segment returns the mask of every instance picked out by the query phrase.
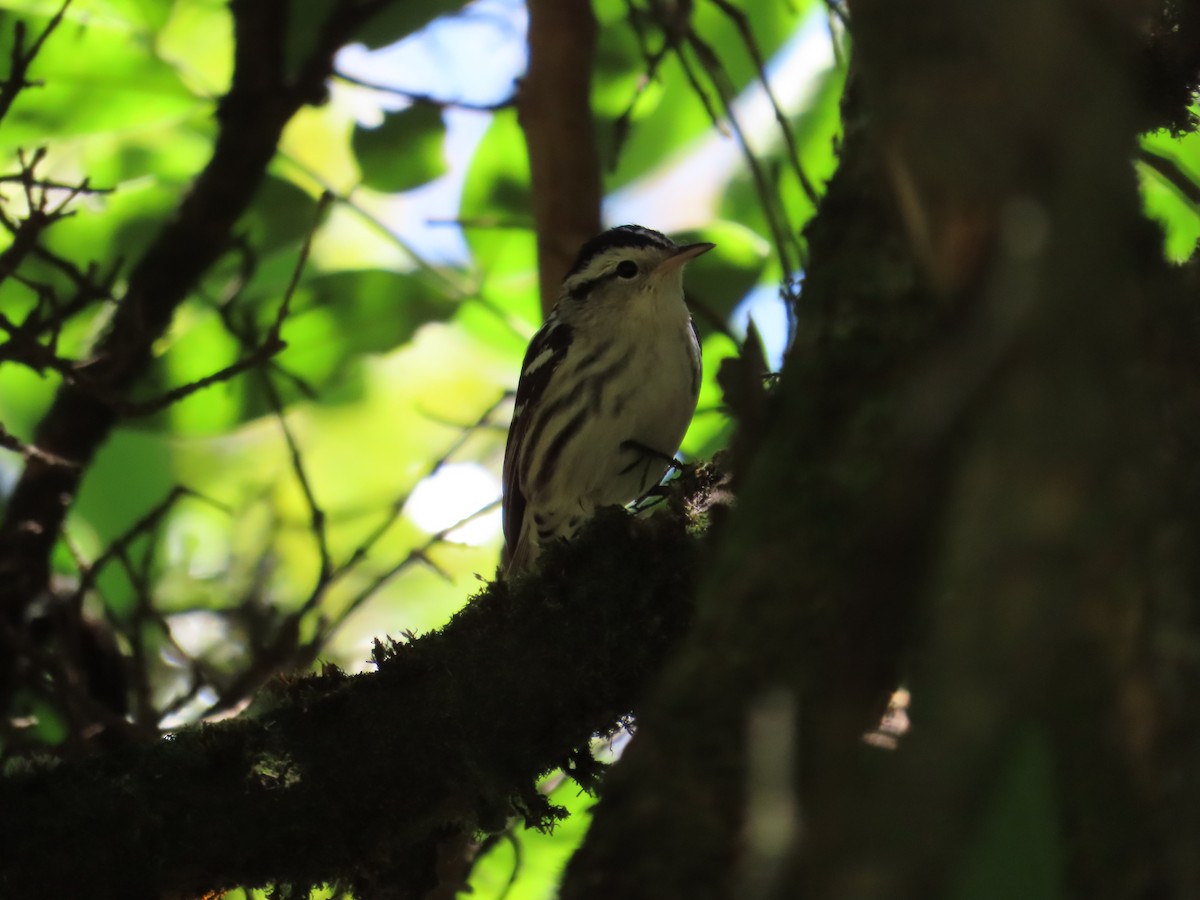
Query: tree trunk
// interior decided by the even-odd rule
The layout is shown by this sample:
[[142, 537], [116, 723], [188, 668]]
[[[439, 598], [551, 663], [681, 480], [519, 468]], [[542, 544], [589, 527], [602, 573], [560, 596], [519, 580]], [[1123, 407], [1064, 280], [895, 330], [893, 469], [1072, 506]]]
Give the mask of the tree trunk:
[[[1143, 22], [1127, 4], [860, 0], [853, 9], [856, 66], [847, 99], [841, 165], [807, 234], [812, 255], [798, 311], [799, 330], [774, 401], [775, 422], [752, 459], [739, 458], [739, 508], [718, 532], [701, 590], [699, 621], [638, 719], [638, 735], [603, 791], [592, 831], [569, 869], [562, 896], [920, 898], [948, 895], [1045, 896], [1197, 896], [1195, 777], [1196, 665], [1170, 646], [1195, 646], [1198, 385], [1188, 302], [1141, 213], [1131, 161], [1145, 112], [1136, 105]], [[913, 691], [913, 732], [892, 752], [862, 742], [901, 680]]]

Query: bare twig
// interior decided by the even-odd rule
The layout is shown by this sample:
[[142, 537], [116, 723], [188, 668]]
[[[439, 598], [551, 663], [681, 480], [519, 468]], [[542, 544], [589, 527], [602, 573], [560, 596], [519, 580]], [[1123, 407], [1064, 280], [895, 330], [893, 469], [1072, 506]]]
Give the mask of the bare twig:
[[0, 447], [18, 453], [27, 458], [37, 458], [48, 464], [68, 466], [75, 465], [69, 461], [59, 458], [47, 453], [36, 446], [24, 443], [0, 424]]
[[268, 373], [261, 373], [260, 382], [277, 419], [288, 449], [290, 464], [309, 511], [310, 528], [317, 545], [319, 556], [319, 570], [316, 582], [321, 585], [327, 582], [333, 570], [333, 564], [330, 552], [326, 527], [327, 515], [318, 502], [305, 466], [299, 445], [288, 422], [282, 399]]
[[81, 184], [67, 187], [65, 196], [54, 204], [50, 203], [48, 194], [34, 174], [36, 168], [45, 158], [45, 148], [38, 148], [31, 158], [26, 158], [22, 151], [17, 151], [22, 171], [18, 174], [10, 177], [23, 188], [27, 209], [25, 217], [18, 222], [14, 222], [0, 212], [0, 220], [13, 237], [12, 243], [0, 255], [0, 282], [13, 275], [18, 267], [35, 248], [43, 232], [58, 221], [73, 214], [65, 208], [80, 193], [88, 190], [86, 178]]
[[[89, 267], [87, 272], [82, 271], [77, 265], [39, 244], [35, 244], [30, 251], [31, 255], [56, 270], [75, 286], [77, 293], [75, 298], [61, 305], [52, 294], [48, 298], [54, 303], [53, 314], [39, 323], [39, 330], [50, 330], [55, 334], [65, 321], [97, 300], [115, 301], [112, 292], [112, 285], [120, 268], [120, 259], [114, 262], [107, 275], [99, 277], [94, 264]], [[15, 238], [23, 224], [10, 218], [0, 205], [0, 226]]]
[[127, 416], [137, 416], [159, 411], [199, 391], [215, 384], [227, 381], [246, 371], [257, 367], [287, 347], [281, 336], [282, 327], [290, 311], [291, 302], [310, 253], [312, 239], [332, 199], [331, 195], [327, 193], [320, 198], [313, 224], [301, 248], [297, 261], [274, 320], [261, 344], [253, 349], [249, 355], [212, 374], [169, 391], [152, 400], [134, 403], [124, 402], [119, 404], [120, 411]]
[[82, 194], [91, 195], [109, 194], [113, 192], [114, 188], [99, 188], [90, 186], [86, 180], [80, 184], [71, 184], [50, 179], [31, 178], [28, 172], [19, 172], [0, 176], [0, 184], [7, 183], [17, 183], [43, 191], [67, 191], [73, 196]]
[[164, 409], [195, 393], [219, 383], [226, 382], [243, 373], [257, 367], [286, 348], [286, 343], [276, 336], [271, 336], [249, 355], [209, 375], [166, 392], [150, 400], [133, 402], [119, 401], [116, 406], [124, 417], [144, 416]]
[[[646, 12], [638, 7], [633, 0], [626, 0], [627, 18], [633, 31], [646, 64], [646, 72], [630, 99], [625, 109], [614, 122], [614, 145], [609, 165], [609, 170], [615, 170], [622, 149], [627, 138], [636, 106], [650, 83], [657, 79], [659, 68], [687, 28], [687, 19], [678, 14], [666, 21], [655, 17], [655, 22], [664, 33], [663, 41], [657, 50], [651, 50], [647, 30], [643, 22]], [[694, 95], [701, 103], [713, 127], [724, 135], [728, 131], [708, 91], [696, 77], [694, 71], [681, 59], [681, 69]], [[667, 36], [666, 31], [670, 27], [675, 36]], [[680, 13], [691, 11], [689, 6]]]
[[286, 0], [234, 0], [231, 7], [234, 29], [234, 71], [230, 90], [218, 107], [219, 129], [210, 161], [182, 201], [179, 210], [160, 231], [129, 274], [127, 290], [91, 360], [80, 371], [88, 384], [65, 382], [37, 429], [36, 443], [51, 454], [79, 463], [77, 469], [46, 465], [31, 458], [9, 499], [0, 529], [0, 618], [19, 624], [24, 608], [48, 582], [50, 555], [84, 469], [117, 421], [118, 411], [102, 394], [125, 395], [151, 362], [153, 344], [169, 325], [176, 309], [208, 269], [226, 250], [235, 224], [250, 203], [276, 150], [283, 128], [300, 107], [322, 96], [335, 52], [368, 18], [384, 6], [383, 0], [333, 5], [319, 28], [312, 53], [297, 65], [285, 64]]
[[14, 39], [10, 57], [8, 77], [0, 83], [0, 121], [6, 116], [17, 96], [26, 88], [40, 85], [40, 82], [31, 81], [26, 78], [30, 66], [40, 51], [46, 40], [61, 23], [71, 0], [66, 0], [58, 11], [51, 19], [29, 49], [25, 51], [26, 28], [25, 23], [19, 19], [14, 26]]
[[742, 42], [754, 63], [758, 79], [771, 106], [779, 130], [786, 144], [788, 160], [806, 196], [815, 209], [819, 201], [818, 192], [804, 171], [800, 159], [800, 152], [789, 122], [772, 89], [766, 70], [765, 60], [754, 36], [745, 13], [727, 0], [709, 0], [734, 23]]
[[183, 485], [175, 485], [161, 501], [145, 513], [132, 525], [118, 537], [91, 563], [80, 562], [80, 582], [73, 594], [75, 600], [80, 603], [85, 593], [93, 588], [100, 573], [108, 564], [127, 551], [130, 545], [140, 537], [150, 534], [180, 499], [188, 497], [202, 501], [226, 513], [230, 513], [229, 508], [219, 502]]
[[449, 108], [485, 112], [495, 112], [515, 105], [515, 97], [511, 96], [495, 103], [479, 104], [458, 100], [448, 100], [417, 92], [413, 92], [367, 80], [341, 72], [335, 72], [334, 77], [349, 84], [398, 97], [417, 105], [433, 106], [440, 109]]
[[322, 642], [357, 609], [396, 576], [417, 562], [424, 563], [447, 580], [452, 580], [429, 556], [429, 551], [439, 544], [447, 543], [446, 539], [449, 534], [496, 509], [501, 502], [498, 498], [449, 526], [429, 536], [423, 544], [409, 551], [407, 555], [371, 580], [364, 588], [360, 590], [328, 625], [322, 629], [318, 639]]
[[[331, 573], [330, 582], [334, 581], [343, 577], [356, 567], [388, 532], [398, 519], [411, 495], [407, 492], [393, 501], [383, 521], [353, 550], [348, 558]], [[476, 421], [465, 426], [461, 433], [428, 469], [418, 482], [435, 474], [462, 448], [471, 435], [487, 424], [500, 406], [510, 398], [510, 393], [506, 393], [483, 411]], [[316, 602], [311, 596], [306, 605], [310, 607]]]
[[449, 296], [456, 300], [464, 300], [478, 293], [477, 287], [453, 276], [455, 274], [431, 263], [380, 218], [354, 199], [353, 195], [338, 192], [322, 175], [299, 160], [281, 153], [280, 162], [294, 169], [305, 178], [318, 184], [335, 201], [353, 213], [376, 233], [392, 243], [408, 257], [418, 270], [439, 283]]
[[[733, 107], [734, 90], [727, 73], [716, 51], [694, 31], [688, 31], [687, 44], [693, 51], [708, 75], [723, 104], [726, 118], [734, 132], [755, 185], [764, 214], [770, 227], [783, 273], [791, 273], [805, 267], [804, 250], [788, 221], [775, 186], [748, 142]], [[682, 48], [677, 46], [677, 52], [683, 60]]]

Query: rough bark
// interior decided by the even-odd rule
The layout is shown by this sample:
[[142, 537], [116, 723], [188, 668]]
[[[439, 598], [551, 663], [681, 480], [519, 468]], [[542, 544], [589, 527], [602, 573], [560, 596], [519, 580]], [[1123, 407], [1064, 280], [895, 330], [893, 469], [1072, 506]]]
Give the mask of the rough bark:
[[638, 521], [612, 509], [599, 517], [581, 539], [552, 550], [540, 575], [490, 585], [441, 630], [377, 652], [378, 672], [349, 677], [335, 671], [281, 683], [262, 715], [183, 730], [168, 740], [109, 748], [93, 757], [31, 767], [0, 780], [0, 892], [3, 896], [116, 898], [195, 895], [237, 885], [339, 883], [365, 898], [419, 898], [440, 883], [439, 855], [449, 843], [504, 828], [512, 815], [538, 826], [553, 824], [557, 814], [535, 787], [539, 775], [562, 766], [586, 787], [598, 774], [588, 746], [592, 735], [612, 729], [631, 711], [691, 616], [695, 544], [678, 515]]
[[[1052, 888], [1087, 897], [1193, 896], [1196, 892], [1195, 751], [1181, 737], [1195, 734], [1196, 671], [1163, 637], [1195, 646], [1197, 565], [1185, 549], [1197, 544], [1196, 430], [1195, 338], [1178, 278], [1163, 270], [1154, 234], [1141, 217], [1131, 162], [1139, 126], [1141, 9], [1129, 4], [929, 1], [914, 5], [860, 0], [852, 8], [857, 94], [848, 99], [841, 165], [807, 234], [811, 254], [799, 310], [798, 340], [786, 361], [771, 429], [752, 460], [739, 459], [739, 503], [702, 582], [697, 623], [639, 715], [639, 734], [606, 784], [587, 840], [569, 868], [561, 896], [894, 898], [946, 896], [974, 852], [999, 784], [1045, 767]], [[861, 742], [902, 676], [914, 689], [913, 734], [892, 754]]]

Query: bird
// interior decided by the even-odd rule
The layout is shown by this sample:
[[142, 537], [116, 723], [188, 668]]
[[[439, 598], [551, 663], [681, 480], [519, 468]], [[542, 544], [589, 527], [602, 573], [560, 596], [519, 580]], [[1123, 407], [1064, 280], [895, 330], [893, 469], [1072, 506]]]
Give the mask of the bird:
[[556, 305], [529, 343], [522, 365], [504, 456], [502, 514], [505, 548], [501, 571], [506, 577], [531, 570], [548, 541], [571, 537], [597, 508], [635, 501], [660, 482], [671, 465], [696, 408], [702, 375], [701, 346], [682, 290], [684, 266], [716, 245], [708, 242], [677, 244], [659, 231], [636, 225], [624, 225], [602, 232], [584, 243], [563, 281]]

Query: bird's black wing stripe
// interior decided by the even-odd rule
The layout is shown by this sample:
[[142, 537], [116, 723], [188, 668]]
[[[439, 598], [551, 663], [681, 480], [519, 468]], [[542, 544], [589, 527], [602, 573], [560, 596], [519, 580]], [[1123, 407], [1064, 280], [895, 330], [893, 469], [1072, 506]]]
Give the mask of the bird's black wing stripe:
[[601, 404], [604, 394], [614, 386], [614, 380], [629, 364], [629, 357], [621, 357], [616, 360], [607, 368], [596, 373], [583, 382], [581, 388], [581, 393], [588, 397], [588, 407], [594, 416], [601, 412]]
[[586, 376], [588, 369], [599, 361], [604, 354], [611, 350], [614, 344], [614, 340], [610, 339], [601, 342], [589, 353], [580, 360], [575, 367], [574, 372], [575, 376], [581, 378]]
[[[503, 470], [503, 529], [509, 552], [514, 549], [519, 538], [526, 505], [526, 498], [520, 488], [520, 466], [518, 462], [526, 445], [527, 434], [554, 373], [561, 364], [572, 342], [572, 328], [558, 323], [553, 315], [531, 341], [524, 358], [516, 395], [515, 409], [507, 440]], [[544, 353], [547, 357], [535, 366], [533, 365]]]
[[535, 487], [540, 490], [546, 487], [557, 466], [559, 458], [568, 442], [572, 440], [579, 432], [588, 417], [588, 412], [586, 408], [579, 411], [558, 433], [551, 442], [541, 462], [541, 466], [538, 472]]
[[[541, 403], [533, 416], [528, 421], [525, 437], [520, 454], [525, 457], [535, 453], [547, 425], [559, 418], [563, 411], [591, 393], [596, 395], [592, 401], [592, 412], [598, 412], [599, 394], [604, 386], [603, 381], [596, 387], [596, 378], [606, 379], [614, 373], [613, 366], [589, 378], [587, 372], [604, 363], [604, 355], [612, 350], [614, 342], [609, 340], [603, 342], [576, 363], [570, 364], [570, 377], [579, 387], [570, 393], [560, 392], [556, 400], [550, 404]], [[530, 462], [529, 458], [524, 458], [520, 460], [521, 471], [528, 471]], [[621, 360], [615, 368], [620, 369], [625, 363]]]
[[[552, 317], [532, 339], [523, 360], [516, 398], [517, 409], [528, 406], [530, 399], [537, 405], [537, 399], [544, 395], [547, 386], [554, 372], [562, 361], [572, 343], [573, 333], [571, 326], [559, 323]], [[534, 367], [534, 362], [544, 354], [548, 354], [547, 358]]]
[[552, 404], [540, 406], [535, 415], [531, 413], [520, 450], [519, 467], [520, 471], [528, 471], [530, 467], [530, 455], [534, 453], [548, 424], [558, 418], [563, 411], [577, 402], [578, 393], [562, 394]]

